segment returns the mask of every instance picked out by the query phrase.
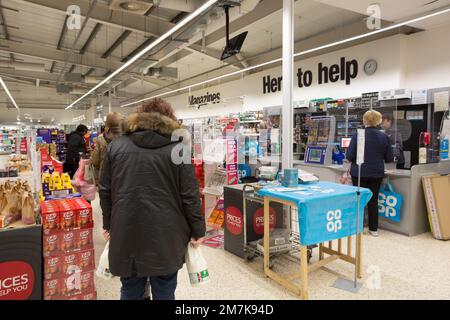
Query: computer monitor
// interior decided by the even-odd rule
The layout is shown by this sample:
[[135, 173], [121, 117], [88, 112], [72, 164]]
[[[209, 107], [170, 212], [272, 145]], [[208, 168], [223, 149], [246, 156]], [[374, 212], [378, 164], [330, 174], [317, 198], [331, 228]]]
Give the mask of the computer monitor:
[[351, 138], [345, 137], [347, 138], [341, 138], [341, 148], [345, 149], [349, 148], [350, 144], [352, 138]]

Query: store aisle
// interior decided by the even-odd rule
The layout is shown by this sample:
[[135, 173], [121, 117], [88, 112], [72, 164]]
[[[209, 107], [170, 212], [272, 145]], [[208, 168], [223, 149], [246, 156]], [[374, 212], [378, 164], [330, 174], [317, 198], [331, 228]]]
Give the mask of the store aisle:
[[[381, 230], [379, 239], [364, 235], [363, 247], [364, 257], [364, 272], [363, 287], [357, 295], [330, 287], [337, 278], [336, 274], [323, 270], [316, 271], [310, 275], [309, 288], [310, 299], [441, 299], [445, 297], [450, 298], [450, 274], [447, 269], [450, 264], [450, 242], [444, 242], [433, 239], [430, 234], [424, 234], [418, 237], [410, 238]], [[264, 276], [262, 269], [262, 260], [256, 260], [251, 263], [247, 263], [231, 254], [225, 251], [204, 247], [203, 252], [208, 263], [212, 281], [206, 286], [194, 288], [190, 286], [186, 269], [180, 270], [178, 279], [179, 283], [176, 295], [177, 299], [230, 299], [237, 300], [260, 299], [297, 299], [297, 297]], [[119, 299], [120, 282], [117, 278], [108, 281], [96, 278], [97, 291], [99, 300]], [[99, 208], [98, 198], [93, 202], [95, 225], [95, 231], [94, 238], [97, 264], [104, 245], [101, 233], [101, 212]], [[338, 261], [330, 265], [329, 269], [337, 271], [352, 280], [353, 268], [348, 264]], [[279, 267], [295, 270], [296, 265], [291, 263]], [[315, 249], [313, 259], [317, 259], [318, 253]]]

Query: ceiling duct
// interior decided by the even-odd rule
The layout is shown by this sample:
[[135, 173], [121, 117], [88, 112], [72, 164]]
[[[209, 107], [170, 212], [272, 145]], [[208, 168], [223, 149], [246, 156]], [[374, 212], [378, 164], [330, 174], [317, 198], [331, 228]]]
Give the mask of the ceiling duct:
[[41, 63], [35, 63], [19, 62], [15, 62], [2, 60], [1, 62], [0, 60], [0, 68], [7, 68], [22, 71], [43, 72], [45, 72], [45, 64]]
[[57, 93], [68, 94], [70, 93], [71, 89], [69, 86], [62, 84], [57, 84], [56, 89]]
[[111, 11], [112, 10], [119, 11], [123, 11], [136, 14], [143, 15], [153, 6], [153, 1], [139, 0], [113, 0], [110, 6]]
[[97, 84], [104, 80], [106, 78], [102, 77], [89, 76], [85, 76], [83, 77], [84, 79], [84, 83], [89, 84]]
[[173, 80], [178, 78], [178, 72], [177, 68], [167, 67], [163, 67], [159, 68], [149, 68], [147, 72], [143, 74], [148, 76], [153, 77], [164, 80]]
[[64, 77], [65, 81], [70, 82], [83, 82], [83, 75], [80, 73], [68, 73], [70, 72], [66, 73], [65, 72]]

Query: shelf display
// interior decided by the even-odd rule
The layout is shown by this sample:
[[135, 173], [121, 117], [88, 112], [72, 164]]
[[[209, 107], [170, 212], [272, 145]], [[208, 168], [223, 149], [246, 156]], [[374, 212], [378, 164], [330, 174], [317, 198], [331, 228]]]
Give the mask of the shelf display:
[[334, 147], [333, 141], [335, 136], [335, 132], [336, 120], [334, 116], [329, 116], [325, 117], [310, 117], [310, 128], [308, 136], [307, 146], [305, 158], [305, 163], [332, 165], [332, 155]]
[[31, 188], [28, 183], [29, 182], [19, 180], [15, 182], [6, 181], [0, 184], [0, 228], [4, 228], [9, 226], [15, 222], [20, 220], [23, 225], [30, 225], [35, 224], [38, 216], [38, 211], [33, 197]]
[[91, 205], [83, 198], [42, 201], [41, 206], [43, 229], [44, 284], [44, 300], [96, 300], [96, 293], [94, 279], [95, 264], [93, 242], [93, 221]]

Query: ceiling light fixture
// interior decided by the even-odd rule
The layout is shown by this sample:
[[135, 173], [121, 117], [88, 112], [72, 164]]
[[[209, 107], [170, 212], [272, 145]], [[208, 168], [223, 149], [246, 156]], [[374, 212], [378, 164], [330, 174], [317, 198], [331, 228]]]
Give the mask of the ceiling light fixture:
[[[432, 18], [443, 14], [450, 13], [450, 8], [403, 22], [367, 33], [352, 37], [346, 39], [321, 46], [294, 54], [294, 57], [298, 57], [325, 49], [337, 46], [358, 40], [408, 25]], [[282, 58], [278, 58], [273, 60], [256, 65], [213, 78], [180, 88], [159, 94], [122, 105], [121, 108], [130, 106], [152, 99], [172, 94], [206, 84], [229, 77], [273, 64], [282, 61]]]
[[123, 65], [94, 87], [82, 96], [69, 105], [66, 110], [73, 107], [82, 100], [94, 92], [113, 78], [118, 74], [127, 68], [141, 57], [152, 49], [175, 33], [197, 17], [202, 14], [213, 5], [219, 1], [217, 0], [209, 0], [184, 19], [177, 24], [167, 32], [154, 41], [129, 60]]
[[1, 77], [0, 78], [0, 83], [4, 89], [6, 93], [12, 102], [14, 106], [18, 109], [19, 109], [19, 108], [11, 94], [6, 85]]

